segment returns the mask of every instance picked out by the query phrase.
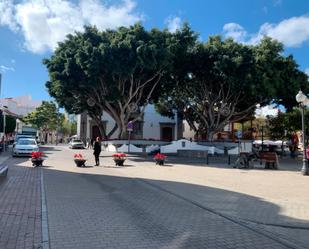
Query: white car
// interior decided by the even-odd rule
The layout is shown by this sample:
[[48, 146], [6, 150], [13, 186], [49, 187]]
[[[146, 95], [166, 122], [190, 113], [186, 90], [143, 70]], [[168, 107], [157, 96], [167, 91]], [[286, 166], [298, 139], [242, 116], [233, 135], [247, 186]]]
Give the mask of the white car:
[[70, 143], [70, 148], [73, 149], [83, 149], [85, 148], [84, 144], [81, 140], [77, 139], [73, 139]]
[[31, 138], [20, 138], [13, 146], [12, 152], [12, 156], [30, 156], [32, 152], [38, 152], [39, 150], [39, 148], [35, 139]]

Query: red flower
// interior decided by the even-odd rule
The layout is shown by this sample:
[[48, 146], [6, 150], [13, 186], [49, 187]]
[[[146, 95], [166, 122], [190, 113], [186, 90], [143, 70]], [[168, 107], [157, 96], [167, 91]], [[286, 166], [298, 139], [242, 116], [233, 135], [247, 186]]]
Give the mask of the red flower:
[[74, 157], [76, 159], [83, 160], [84, 159], [82, 155], [83, 154], [75, 154]]
[[43, 154], [42, 152], [32, 152], [31, 154], [31, 158], [36, 159], [40, 158], [44, 155]]
[[162, 159], [162, 160], [166, 158], [167, 158], [167, 156], [163, 154], [158, 153], [153, 157], [156, 159]]
[[113, 154], [114, 159], [125, 159], [125, 158], [127, 155], [123, 153], [115, 153], [117, 154]]

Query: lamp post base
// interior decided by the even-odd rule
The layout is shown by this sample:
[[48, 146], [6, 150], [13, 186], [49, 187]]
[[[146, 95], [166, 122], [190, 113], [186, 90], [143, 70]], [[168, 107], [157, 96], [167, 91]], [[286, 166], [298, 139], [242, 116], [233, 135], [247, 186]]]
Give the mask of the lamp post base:
[[303, 163], [301, 171], [302, 173], [302, 175], [309, 175], [309, 172], [308, 163], [307, 159], [303, 159]]

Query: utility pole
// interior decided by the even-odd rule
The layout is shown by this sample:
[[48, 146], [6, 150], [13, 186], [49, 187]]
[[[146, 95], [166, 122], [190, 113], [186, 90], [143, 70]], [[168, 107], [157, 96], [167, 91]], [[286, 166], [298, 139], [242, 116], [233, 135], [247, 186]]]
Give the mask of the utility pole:
[[3, 146], [3, 152], [5, 152], [6, 146], [6, 138], [5, 134], [6, 126], [6, 114], [4, 109], [4, 105], [3, 108], [3, 131], [4, 135]]
[[59, 107], [57, 103], [57, 121], [56, 136], [56, 146], [58, 144], [58, 140], [59, 126]]
[[[5, 128], [6, 124], [6, 117], [3, 103], [2, 102], [1, 100], [1, 107], [3, 118], [3, 152], [5, 152], [5, 132], [6, 126]], [[2, 75], [0, 72], [0, 97], [2, 97]]]

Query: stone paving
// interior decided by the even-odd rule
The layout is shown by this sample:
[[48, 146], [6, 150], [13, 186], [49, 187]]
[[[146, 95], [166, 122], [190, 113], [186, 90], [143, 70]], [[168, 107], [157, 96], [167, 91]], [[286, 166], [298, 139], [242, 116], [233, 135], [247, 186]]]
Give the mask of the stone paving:
[[[73, 151], [62, 147], [65, 152], [57, 152], [50, 154], [49, 161], [50, 167], [44, 168], [44, 178], [46, 189], [51, 248], [87, 248], [115, 248], [305, 248], [301, 245], [296, 243], [290, 243], [286, 237], [278, 238], [272, 233], [264, 233], [258, 228], [229, 217], [224, 217], [219, 213], [215, 213], [193, 203], [190, 198], [186, 199], [171, 193], [167, 193], [162, 181], [153, 180], [170, 171], [167, 175], [172, 176], [182, 166], [164, 167], [154, 166], [153, 162], [147, 162], [143, 159], [130, 158], [126, 163], [126, 167], [115, 167], [111, 158], [104, 152], [101, 161], [102, 167], [90, 167], [95, 164], [90, 151]], [[87, 168], [78, 168], [74, 166], [73, 159], [74, 153], [80, 153], [88, 157]], [[221, 208], [229, 204], [228, 198], [219, 204]], [[189, 184], [182, 183], [180, 191], [184, 191]], [[205, 201], [208, 189], [204, 188], [202, 193]], [[141, 172], [143, 177], [139, 176], [142, 180], [137, 179], [136, 172]], [[175, 174], [175, 182], [180, 175]], [[182, 193], [184, 197], [188, 197], [188, 193]], [[229, 192], [221, 193], [228, 197]], [[193, 168], [186, 166], [187, 171]], [[161, 185], [165, 189], [160, 189]], [[252, 201], [256, 201], [253, 197]]]
[[[294, 161], [281, 165], [282, 170], [276, 171], [259, 169], [249, 170], [232, 169], [226, 164], [212, 164], [207, 166], [203, 163], [177, 158], [169, 158], [166, 166], [156, 166], [151, 158], [144, 158], [130, 155], [123, 168], [115, 166], [110, 153], [102, 152], [101, 167], [93, 167], [94, 159], [91, 150], [71, 150], [64, 146], [44, 146], [48, 157], [43, 168], [33, 168], [28, 159], [10, 159], [9, 163], [10, 167], [7, 179], [0, 183], [0, 249], [22, 248], [27, 249], [43, 248], [41, 229], [41, 204], [40, 173], [43, 169], [48, 213], [50, 248], [171, 248], [309, 248], [308, 209], [309, 202], [308, 189], [308, 178], [299, 174], [300, 162]], [[73, 161], [74, 154], [80, 152], [88, 158], [85, 168], [77, 168]]]
[[[10, 159], [4, 163], [9, 164], [9, 170], [6, 179], [0, 180], [0, 249], [34, 249], [41, 248], [41, 202], [40, 177], [41, 173], [40, 169], [35, 169], [29, 165], [28, 159]], [[4, 158], [3, 152], [0, 158]]]
[[262, 235], [224, 218], [204, 210], [172, 195], [168, 194], [146, 185], [134, 179], [119, 177], [91, 175], [61, 172], [45, 169], [44, 175], [45, 179], [48, 210], [50, 244], [52, 249], [75, 248], [291, 248], [279, 242]]

